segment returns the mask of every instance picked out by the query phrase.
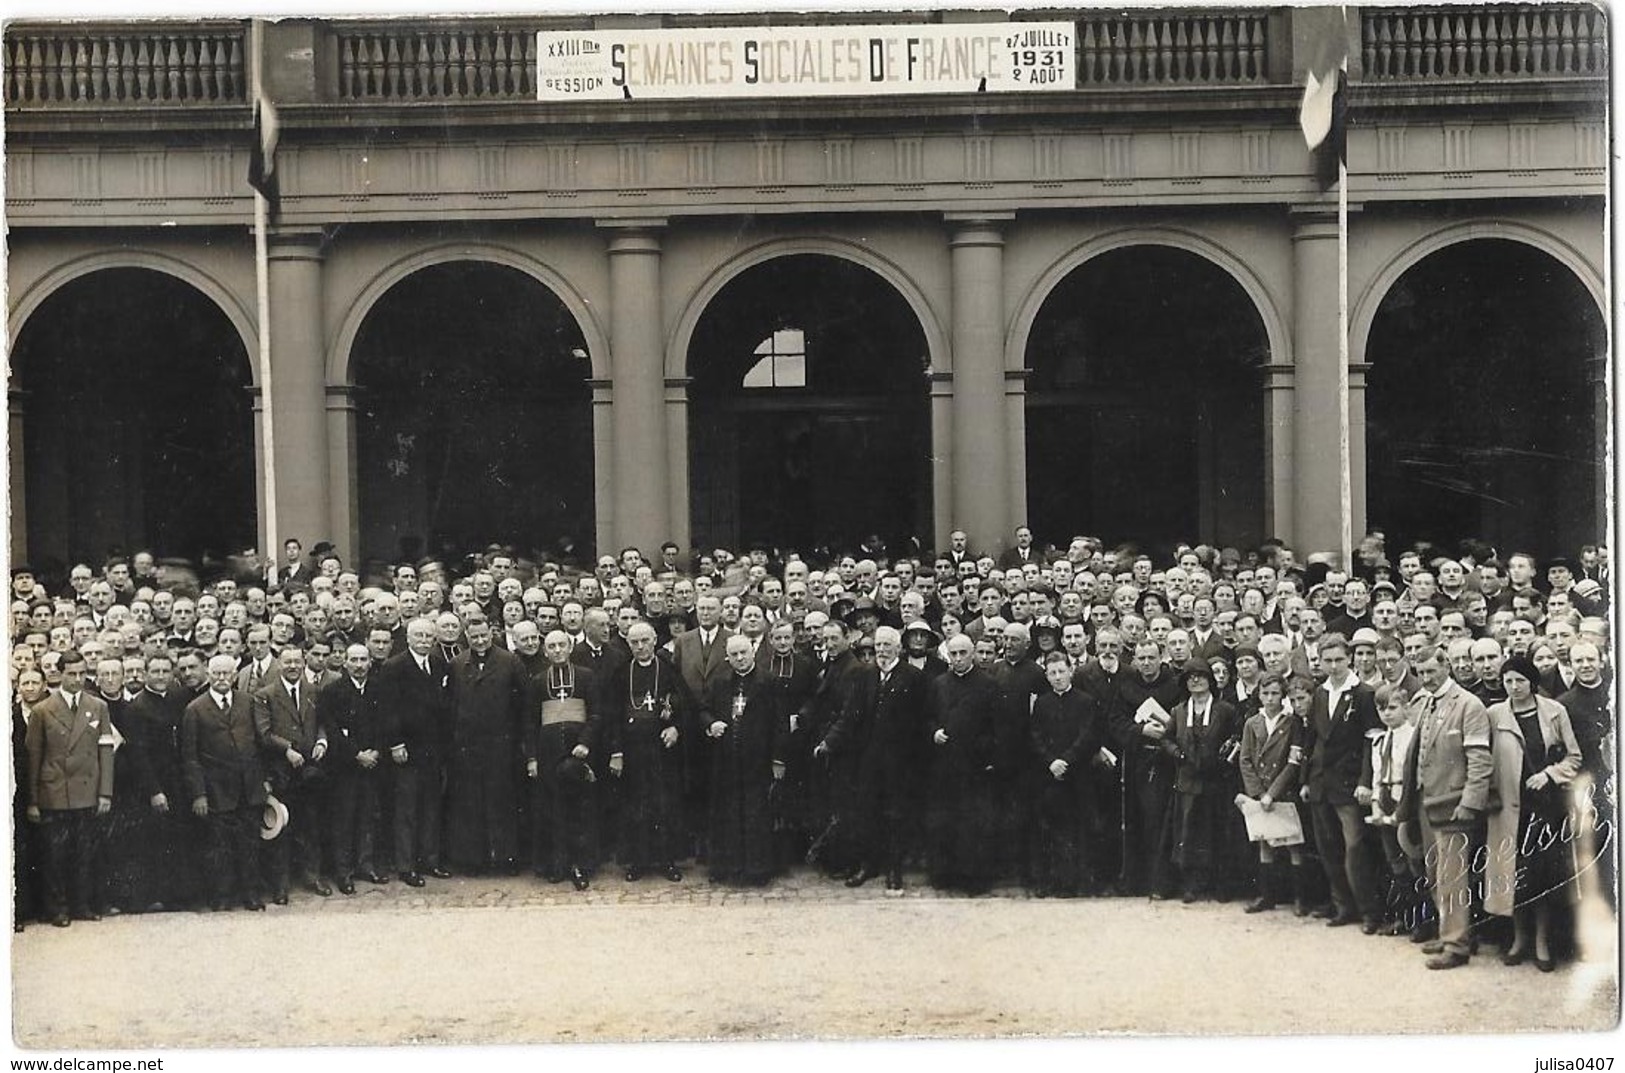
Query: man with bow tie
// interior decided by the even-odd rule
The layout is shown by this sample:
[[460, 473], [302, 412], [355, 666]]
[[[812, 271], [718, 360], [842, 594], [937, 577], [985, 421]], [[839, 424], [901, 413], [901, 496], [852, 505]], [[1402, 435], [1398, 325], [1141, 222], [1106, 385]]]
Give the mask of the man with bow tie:
[[266, 784], [260, 764], [251, 698], [235, 688], [236, 664], [231, 656], [217, 655], [208, 660], [208, 689], [188, 704], [182, 718], [182, 763], [194, 815], [206, 821], [208, 836], [206, 866], [213, 885], [211, 909], [227, 909], [233, 900], [249, 909], [264, 910], [258, 866], [259, 816], [266, 799]]

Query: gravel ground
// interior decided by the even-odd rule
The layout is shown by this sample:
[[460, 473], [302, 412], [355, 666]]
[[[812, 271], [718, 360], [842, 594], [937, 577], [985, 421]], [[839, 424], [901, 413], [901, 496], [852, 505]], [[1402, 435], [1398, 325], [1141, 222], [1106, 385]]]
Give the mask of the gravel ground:
[[1427, 972], [1417, 946], [1274, 912], [1246, 917], [1238, 905], [1154, 903], [1141, 899], [1038, 900], [1010, 890], [979, 898], [936, 896], [913, 878], [906, 897], [887, 898], [877, 884], [855, 891], [800, 873], [764, 891], [728, 891], [691, 876], [680, 884], [603, 878], [584, 894], [529, 878], [455, 878], [414, 891], [397, 882], [326, 900], [304, 892], [264, 913], [168, 913], [76, 924], [67, 930], [33, 925], [13, 943], [13, 1038], [22, 1048], [143, 1048], [738, 1039], [1419, 1032], [1543, 1032], [1610, 1029], [1618, 1021], [1617, 952], [1612, 922], [1603, 922], [1586, 960], [1542, 976], [1531, 965], [1506, 969], [1492, 953], [1450, 973]]

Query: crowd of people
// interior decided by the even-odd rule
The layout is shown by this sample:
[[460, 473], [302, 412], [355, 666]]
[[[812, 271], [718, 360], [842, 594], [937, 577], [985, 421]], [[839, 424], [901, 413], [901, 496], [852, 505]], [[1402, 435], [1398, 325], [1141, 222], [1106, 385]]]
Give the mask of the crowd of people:
[[1183, 545], [1165, 562], [1085, 537], [1042, 549], [1023, 526], [1000, 556], [978, 555], [962, 531], [939, 554], [849, 555], [629, 549], [585, 565], [528, 560], [496, 545], [455, 565], [425, 559], [359, 575], [329, 546], [286, 541], [278, 563], [197, 577], [141, 553], [74, 565], [62, 582], [13, 567], [11, 651], [17, 871], [15, 927], [164, 909], [262, 909], [302, 889], [321, 898], [395, 880], [417, 887], [458, 874], [534, 874], [584, 891], [609, 868], [633, 881], [768, 885], [788, 868], [810, 867], [849, 887], [914, 881], [973, 895], [1016, 883], [1037, 897], [1104, 896], [1236, 901], [1248, 914], [1278, 909], [1421, 943], [1429, 969], [1465, 965], [1482, 935], [1500, 942], [1502, 961], [1550, 969], [1571, 945], [1570, 910], [1583, 892], [1613, 902], [1614, 731], [1606, 549], [1587, 547], [1573, 560], [1500, 553], [1478, 541], [1389, 555], [1374, 533], [1347, 566], [1270, 541], [1251, 552]]

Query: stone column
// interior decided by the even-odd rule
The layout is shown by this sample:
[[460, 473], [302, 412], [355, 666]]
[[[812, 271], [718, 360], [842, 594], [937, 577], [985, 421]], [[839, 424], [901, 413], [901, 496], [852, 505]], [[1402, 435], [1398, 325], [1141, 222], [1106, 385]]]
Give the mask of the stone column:
[[689, 443], [688, 398], [689, 378], [665, 378], [664, 383], [665, 392], [667, 481], [668, 485], [668, 528], [661, 540], [670, 539], [686, 550], [690, 546], [691, 522], [689, 476]]
[[[1017, 525], [1028, 524], [1027, 510], [1025, 398], [1029, 369], [1005, 369], [1004, 376], [1005, 406], [1008, 447], [1006, 461], [1008, 469], [1008, 511], [1006, 531], [1011, 534]], [[1071, 535], [1049, 534], [1042, 538], [1049, 542], [1063, 540]]]
[[1295, 381], [1293, 546], [1300, 562], [1311, 552], [1339, 551], [1341, 543], [1341, 468], [1339, 415], [1338, 272], [1338, 226], [1336, 210], [1316, 207], [1293, 210], [1293, 261], [1294, 279], [1292, 323]]
[[610, 334], [612, 382], [612, 507], [614, 547], [635, 546], [652, 558], [672, 531], [669, 480], [660, 289], [660, 219], [602, 223], [609, 232], [608, 250], [611, 301]]
[[354, 563], [360, 552], [358, 472], [355, 389], [351, 384], [328, 385], [325, 391], [325, 416], [328, 446], [325, 470], [329, 486], [329, 522], [325, 532], [315, 534], [305, 541], [307, 549], [317, 540], [325, 539], [333, 543], [346, 563]]
[[[320, 227], [274, 230], [269, 237], [269, 290], [272, 381], [268, 403], [274, 423], [275, 455], [270, 461], [276, 476], [277, 532], [273, 535], [278, 544], [292, 535], [308, 546], [323, 538], [330, 526], [325, 354], [322, 342], [323, 304], [322, 264], [324, 235]], [[280, 557], [280, 546], [264, 549], [266, 554]], [[267, 522], [262, 505], [261, 531]]]
[[932, 371], [930, 375], [930, 403], [934, 550], [948, 547], [949, 535], [955, 527], [952, 460], [954, 395], [952, 373]]
[[994, 552], [1008, 542], [1014, 524], [1011, 514], [1009, 446], [1004, 377], [1003, 240], [1000, 224], [1014, 217], [1008, 214], [946, 215], [951, 228], [953, 421], [951, 455], [954, 514], [949, 527], [967, 530], [975, 547]]
[[1264, 459], [1266, 486], [1264, 535], [1274, 535], [1296, 548], [1294, 525], [1294, 366], [1286, 363], [1262, 365], [1262, 390], [1264, 394]]
[[592, 394], [592, 424], [595, 500], [595, 554], [600, 556], [606, 552], [613, 554], [619, 549], [612, 547], [615, 534], [614, 496], [607, 493], [615, 487], [614, 472], [612, 381], [605, 379], [588, 379]]
[[19, 390], [8, 390], [10, 473], [9, 483], [10, 505], [10, 532], [9, 551], [11, 563], [18, 564], [27, 560], [27, 540], [28, 530], [26, 510], [25, 439], [25, 394]]

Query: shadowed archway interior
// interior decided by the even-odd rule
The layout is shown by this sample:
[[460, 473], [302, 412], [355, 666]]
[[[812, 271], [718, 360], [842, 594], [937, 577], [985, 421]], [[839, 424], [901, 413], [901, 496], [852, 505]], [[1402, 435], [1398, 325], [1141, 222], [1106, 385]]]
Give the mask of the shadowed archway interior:
[[65, 284], [39, 306], [24, 325], [12, 361], [12, 391], [20, 391], [24, 442], [12, 446], [23, 462], [29, 555], [34, 566], [48, 568], [59, 557], [98, 563], [112, 550], [131, 552], [143, 548], [196, 560], [230, 554], [255, 543], [255, 432], [249, 356], [229, 317], [207, 296], [185, 281], [150, 268], [99, 269]]
[[928, 348], [923, 329], [902, 295], [872, 270], [835, 257], [809, 254], [780, 257], [746, 270], [720, 290], [697, 323], [689, 351], [692, 532], [697, 546], [759, 544], [798, 549], [854, 547], [874, 534], [896, 548], [914, 535], [928, 540], [931, 530], [931, 469], [928, 397]]
[[1369, 526], [1385, 531], [1390, 549], [1428, 540], [1449, 551], [1463, 538], [1480, 536], [1507, 554], [1520, 549], [1544, 556], [1575, 553], [1583, 543], [1605, 541], [1599, 497], [1604, 462], [1597, 445], [1608, 442], [1607, 405], [1600, 379], [1607, 346], [1604, 321], [1584, 284], [1556, 259], [1523, 242], [1479, 238], [1436, 251], [1406, 271], [1383, 298], [1372, 325], [1367, 348], [1367, 486]]
[[536, 552], [590, 556], [594, 529], [594, 477], [589, 356], [580, 326], [553, 291], [517, 269], [482, 262], [457, 261], [421, 269], [396, 284], [377, 301], [358, 331], [350, 368], [357, 390], [357, 453], [361, 544], [365, 557], [409, 560], [426, 553], [450, 554], [497, 542]]
[[1265, 451], [1259, 366], [1268, 361], [1267, 332], [1254, 304], [1230, 273], [1197, 254], [1170, 247], [1147, 245], [1110, 250], [1071, 271], [1047, 297], [1035, 320], [1027, 348], [1027, 459], [1029, 519], [1036, 541], [1064, 546], [1073, 534], [1097, 534], [1109, 543], [1132, 541], [1154, 554], [1166, 554], [1178, 540], [1249, 546], [1263, 537]]

